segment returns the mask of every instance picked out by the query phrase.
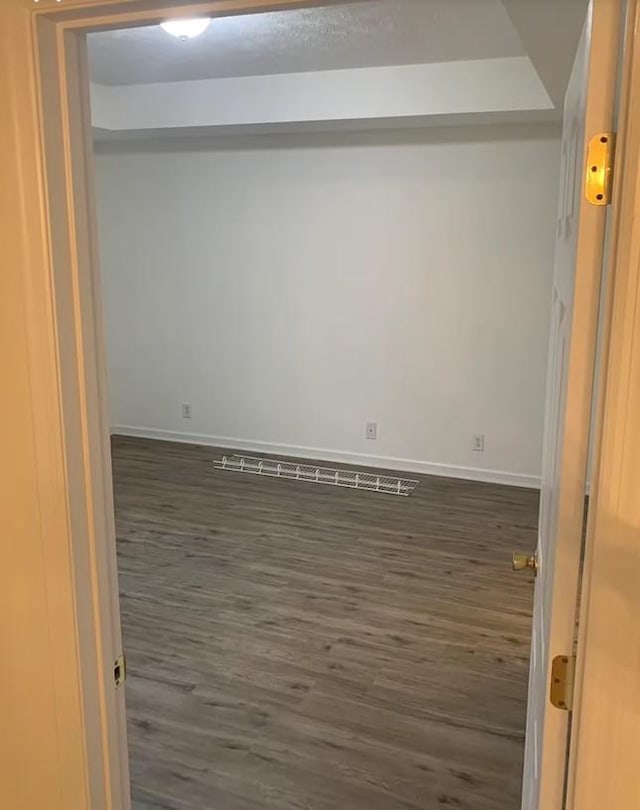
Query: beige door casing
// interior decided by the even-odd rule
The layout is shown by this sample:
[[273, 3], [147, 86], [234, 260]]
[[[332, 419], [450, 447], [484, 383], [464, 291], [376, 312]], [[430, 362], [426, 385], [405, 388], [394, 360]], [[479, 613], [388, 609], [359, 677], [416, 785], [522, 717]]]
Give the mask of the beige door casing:
[[[0, 135], [3, 177], [0, 185], [3, 261], [0, 302], [0, 347], [3, 373], [1, 469], [3, 561], [2, 669], [3, 733], [0, 737], [0, 789], [3, 806], [18, 810], [127, 810], [130, 804], [123, 692], [114, 686], [112, 668], [120, 649], [110, 473], [95, 238], [84, 32], [95, 28], [159, 22], [160, 18], [201, 13], [215, 14], [328, 4], [306, 0], [222, 0], [192, 3], [154, 0], [5, 0], [0, 5], [0, 91], [3, 101]], [[623, 80], [623, 126], [619, 134], [615, 197], [620, 206], [611, 231], [610, 296], [607, 303], [596, 466], [582, 604], [583, 620], [578, 651], [578, 678], [568, 784], [570, 808], [635, 810], [640, 804], [636, 765], [640, 752], [640, 629], [632, 619], [640, 608], [640, 423], [640, 225], [635, 212], [640, 202], [640, 35], [636, 33], [637, 0], [629, 0], [630, 30]], [[620, 677], [609, 690], [613, 654]]]

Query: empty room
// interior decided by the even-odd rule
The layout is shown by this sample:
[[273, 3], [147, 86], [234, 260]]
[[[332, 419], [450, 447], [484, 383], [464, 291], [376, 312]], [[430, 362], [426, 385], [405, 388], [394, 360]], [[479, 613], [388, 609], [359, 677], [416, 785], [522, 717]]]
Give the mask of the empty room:
[[133, 807], [139, 810], [411, 810], [449, 807], [479, 810], [517, 810], [539, 767], [536, 689], [549, 635], [542, 609], [534, 605], [535, 574], [555, 505], [539, 501], [545, 463], [552, 477], [563, 445], [552, 423], [562, 408], [571, 288], [566, 279], [574, 214], [574, 189], [583, 181], [574, 146], [583, 134], [574, 127], [563, 139], [563, 102], [580, 103], [587, 3], [557, 2], [552, 43], [531, 4], [494, 0], [366, 0], [289, 9], [225, 13], [88, 34], [88, 46], [100, 279], [94, 295], [103, 323], [123, 652], [117, 675], [125, 694]]

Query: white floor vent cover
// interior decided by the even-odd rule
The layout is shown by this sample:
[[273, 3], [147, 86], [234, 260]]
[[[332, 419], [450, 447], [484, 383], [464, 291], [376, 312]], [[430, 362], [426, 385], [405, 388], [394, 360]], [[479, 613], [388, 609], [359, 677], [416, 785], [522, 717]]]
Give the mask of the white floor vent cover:
[[411, 495], [419, 481], [353, 470], [319, 467], [314, 465], [293, 463], [281, 460], [235, 455], [230, 456], [222, 456], [221, 460], [214, 462], [215, 469], [310, 482], [404, 496]]

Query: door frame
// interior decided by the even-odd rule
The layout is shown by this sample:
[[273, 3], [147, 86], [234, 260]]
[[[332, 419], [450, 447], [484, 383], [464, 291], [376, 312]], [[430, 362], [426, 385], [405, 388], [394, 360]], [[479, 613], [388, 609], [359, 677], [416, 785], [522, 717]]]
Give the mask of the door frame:
[[[0, 400], [4, 464], [0, 466], [0, 513], [11, 540], [0, 580], [9, 609], [2, 675], [7, 702], [3, 738], [13, 743], [0, 751], [0, 781], [6, 806], [22, 808], [126, 810], [130, 807], [124, 695], [113, 683], [113, 664], [121, 652], [101, 316], [97, 260], [88, 92], [80, 77], [86, 75], [84, 31], [156, 22], [167, 17], [201, 13], [216, 15], [343, 3], [341, 0], [4, 0], [0, 5], [0, 92], [6, 113], [0, 121], [3, 181], [0, 185], [0, 219], [4, 226], [0, 305], [0, 341], [5, 395]], [[578, 653], [577, 682], [568, 776], [568, 808], [588, 810], [609, 806], [624, 810], [640, 806], [636, 772], [640, 749], [640, 621], [640, 515], [640, 428], [640, 216], [640, 31], [633, 24], [623, 65], [623, 126], [619, 134], [615, 192], [619, 211], [611, 227], [609, 285], [602, 350], [602, 377]], [[629, 12], [636, 24], [640, 0], [628, 0]], [[608, 688], [614, 660], [617, 674], [615, 688]]]
[[640, 781], [637, 776], [640, 753], [640, 507], [640, 1], [627, 0], [625, 41], [620, 68], [619, 110], [612, 215], [605, 261], [607, 272], [603, 291], [599, 363], [599, 383], [596, 390], [591, 485], [582, 580], [572, 720], [566, 783], [566, 807], [572, 810], [595, 810], [606, 807], [632, 810], [640, 806]]

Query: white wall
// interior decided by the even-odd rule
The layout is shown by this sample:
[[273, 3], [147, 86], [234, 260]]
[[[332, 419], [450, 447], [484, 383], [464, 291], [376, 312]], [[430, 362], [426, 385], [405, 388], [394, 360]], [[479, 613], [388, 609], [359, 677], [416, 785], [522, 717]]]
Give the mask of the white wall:
[[[532, 484], [539, 472], [560, 140], [549, 128], [486, 128], [397, 133], [263, 136], [232, 141], [191, 141], [102, 146], [97, 161], [103, 282], [107, 320], [109, 382], [114, 429], [168, 436], [184, 432], [217, 443], [363, 463], [368, 461], [402, 468]], [[365, 421], [378, 421], [378, 441], [364, 439]], [[485, 453], [472, 452], [472, 434], [486, 434]], [[192, 403], [192, 420], [182, 420], [181, 403]]]
[[554, 110], [554, 106], [528, 57], [508, 58], [336, 70], [130, 85], [92, 85], [92, 122], [95, 127], [110, 131], [160, 130], [164, 128], [211, 127], [302, 122], [334, 121], [490, 113], [516, 111]]

